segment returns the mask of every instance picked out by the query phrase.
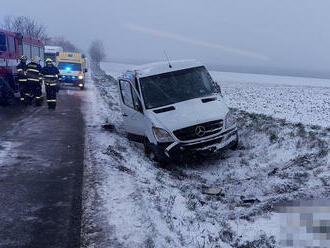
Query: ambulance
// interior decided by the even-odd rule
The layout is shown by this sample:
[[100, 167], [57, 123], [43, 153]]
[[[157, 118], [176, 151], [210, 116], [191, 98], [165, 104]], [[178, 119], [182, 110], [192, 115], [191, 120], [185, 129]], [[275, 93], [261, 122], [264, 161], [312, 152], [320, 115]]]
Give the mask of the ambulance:
[[60, 86], [69, 86], [78, 87], [82, 90], [84, 89], [85, 83], [85, 77], [87, 72], [86, 63], [86, 59], [84, 55], [80, 53], [66, 52], [59, 52], [57, 55], [56, 60], [56, 64], [60, 72], [59, 79]]

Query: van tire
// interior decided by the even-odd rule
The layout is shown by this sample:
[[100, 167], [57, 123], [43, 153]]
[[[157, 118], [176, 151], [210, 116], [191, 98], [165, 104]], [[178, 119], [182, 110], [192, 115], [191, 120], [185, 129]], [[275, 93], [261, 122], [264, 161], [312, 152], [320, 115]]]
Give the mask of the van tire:
[[239, 146], [239, 138], [237, 133], [235, 142], [231, 145], [230, 149], [233, 150], [237, 150]]
[[164, 155], [163, 155], [158, 152], [160, 151], [156, 151], [156, 150], [153, 145], [152, 146], [148, 139], [146, 139], [144, 143], [144, 150], [145, 154], [151, 161], [160, 163], [161, 164], [165, 164], [169, 162], [169, 160], [164, 153]]

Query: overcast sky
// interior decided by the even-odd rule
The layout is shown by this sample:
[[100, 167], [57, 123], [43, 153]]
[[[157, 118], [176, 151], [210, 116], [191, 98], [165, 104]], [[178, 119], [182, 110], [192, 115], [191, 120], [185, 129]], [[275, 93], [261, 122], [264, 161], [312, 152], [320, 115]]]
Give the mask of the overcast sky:
[[328, 69], [330, 62], [330, 0], [172, 0], [51, 0], [11, 0], [1, 2], [0, 17], [7, 15], [26, 15], [34, 17], [47, 26], [50, 35], [63, 35], [83, 49], [87, 49], [91, 41], [96, 38], [103, 40], [107, 49], [109, 59], [125, 58], [160, 60], [164, 59], [163, 50], [166, 49], [171, 58], [195, 58], [207, 62], [213, 62], [225, 65], [259, 65], [320, 70]]

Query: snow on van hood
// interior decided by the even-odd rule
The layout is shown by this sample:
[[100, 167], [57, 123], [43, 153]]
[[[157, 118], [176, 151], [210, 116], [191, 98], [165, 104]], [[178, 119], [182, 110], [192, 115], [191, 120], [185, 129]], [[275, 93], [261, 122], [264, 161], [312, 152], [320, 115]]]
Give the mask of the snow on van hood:
[[[160, 109], [171, 106], [175, 107], [175, 109], [167, 112], [159, 113], [155, 113], [154, 110], [149, 110], [147, 114], [155, 126], [166, 129], [172, 131], [186, 127], [210, 121], [222, 119], [224, 120], [226, 115], [229, 110], [227, 106], [223, 100], [220, 96], [212, 96], [210, 97], [206, 97], [194, 99], [189, 100], [166, 106], [158, 109]], [[205, 98], [210, 98], [212, 97], [216, 97], [217, 100], [209, 102], [203, 103], [201, 100]]]

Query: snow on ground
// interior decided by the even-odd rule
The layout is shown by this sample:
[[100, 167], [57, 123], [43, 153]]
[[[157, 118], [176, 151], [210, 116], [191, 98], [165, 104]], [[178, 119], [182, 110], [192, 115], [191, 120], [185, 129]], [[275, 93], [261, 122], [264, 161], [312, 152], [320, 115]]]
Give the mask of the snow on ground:
[[135, 67], [135, 65], [129, 64], [114, 63], [108, 62], [101, 62], [101, 68], [105, 71], [110, 73], [111, 71], [111, 76], [115, 78], [117, 78], [122, 75], [125, 71], [129, 70]]
[[[186, 163], [169, 165], [165, 167], [161, 167], [146, 158], [142, 149], [128, 141], [122, 128], [122, 120], [118, 102], [116, 81], [95, 80], [88, 85], [88, 96], [84, 105], [86, 116], [86, 158], [84, 204], [83, 233], [84, 247], [241, 247], [279, 247], [278, 238], [279, 229], [273, 205], [296, 199], [329, 198], [330, 160], [329, 148], [330, 142], [330, 130], [322, 127], [291, 123], [286, 120], [236, 109], [235, 113], [238, 122], [240, 139], [239, 149], [235, 151], [227, 150], [219, 154], [205, 158], [197, 158]], [[110, 122], [116, 125], [117, 132], [107, 132], [100, 127], [105, 122]], [[215, 196], [204, 194], [209, 187], [221, 189], [221, 193]]]
[[14, 149], [15, 148], [21, 145], [21, 143], [12, 141], [1, 141], [0, 144], [0, 167], [5, 165], [11, 163], [16, 160], [17, 154], [13, 153]]

